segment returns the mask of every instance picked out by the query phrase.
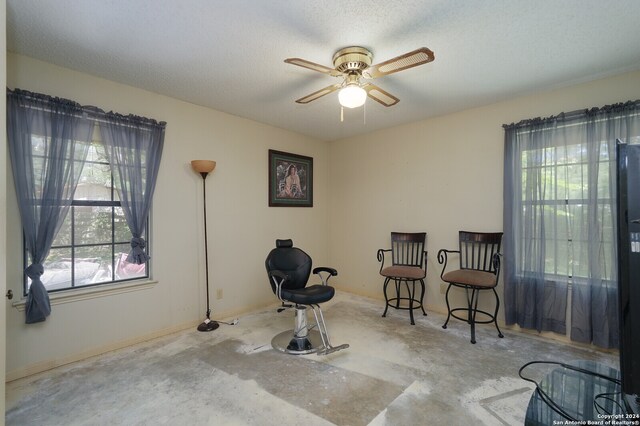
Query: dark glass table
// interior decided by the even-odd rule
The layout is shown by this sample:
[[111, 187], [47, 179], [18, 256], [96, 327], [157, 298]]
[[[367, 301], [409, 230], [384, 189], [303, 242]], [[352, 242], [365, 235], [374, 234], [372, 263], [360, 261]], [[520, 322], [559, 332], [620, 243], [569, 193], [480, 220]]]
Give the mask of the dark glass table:
[[[586, 422], [590, 421], [606, 421], [613, 419], [612, 415], [624, 414], [623, 403], [620, 393], [620, 385], [613, 381], [590, 374], [559, 366], [555, 366], [540, 382], [540, 387], [560, 409], [564, 411], [574, 419]], [[525, 419], [525, 426], [564, 424], [567, 419], [553, 409], [535, 389], [529, 401]], [[618, 370], [603, 364], [592, 361], [576, 361], [565, 364], [619, 380], [620, 375]]]

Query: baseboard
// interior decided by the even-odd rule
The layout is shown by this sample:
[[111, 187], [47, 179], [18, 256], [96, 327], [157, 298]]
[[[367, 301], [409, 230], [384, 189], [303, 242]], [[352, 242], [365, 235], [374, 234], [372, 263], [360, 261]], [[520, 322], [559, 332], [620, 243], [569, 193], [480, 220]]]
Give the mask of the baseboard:
[[[9, 382], [44, 372], [59, 367], [117, 350], [159, 338], [185, 330], [191, 329], [195, 330], [201, 319], [197, 321], [185, 323], [143, 335], [97, 347], [61, 358], [43, 361], [33, 364], [11, 371], [7, 371], [5, 381]], [[240, 309], [224, 311], [219, 312], [218, 315], [211, 315], [217, 320], [222, 320], [253, 312], [272, 305], [274, 303], [254, 305]]]
[[[155, 339], [196, 327], [201, 321], [196, 322], [190, 322], [160, 330], [147, 334], [97, 347], [61, 358], [39, 362], [16, 370], [6, 372], [6, 383], [44, 372], [49, 370], [110, 352]], [[534, 331], [526, 330], [516, 326], [505, 326], [504, 321], [498, 321], [500, 327], [513, 332], [525, 334], [531, 337], [547, 340], [551, 339], [572, 346], [594, 350], [609, 351], [588, 345], [576, 343], [564, 336], [549, 332], [541, 333]], [[254, 305], [240, 309], [223, 311], [213, 316], [215, 320], [224, 320], [276, 306], [273, 302], [265, 304]], [[345, 289], [337, 288], [340, 292], [368, 298], [375, 300], [380, 300], [384, 305], [384, 298], [379, 294], [371, 294], [364, 292], [354, 291], [354, 289]], [[426, 304], [425, 308], [429, 311], [447, 315], [446, 307], [435, 305]]]
[[[516, 325], [506, 325], [504, 319], [498, 318], [498, 325], [503, 331], [507, 331], [515, 333], [520, 333], [531, 338], [547, 341], [551, 340], [555, 342], [586, 350], [609, 353], [618, 353], [618, 349], [610, 349], [600, 348], [591, 344], [580, 343], [571, 340], [568, 336], [552, 332], [538, 332], [535, 330], [524, 329]], [[381, 292], [374, 294], [357, 290], [352, 288], [344, 288], [336, 287], [343, 294], [350, 294], [367, 298], [381, 302], [381, 309], [384, 309], [384, 297]], [[446, 316], [448, 312], [445, 304], [431, 304], [427, 302], [424, 308], [429, 312], [434, 312]]]
[[59, 367], [113, 351], [169, 335], [190, 328], [196, 328], [197, 323], [188, 323], [153, 332], [148, 334], [128, 339], [97, 347], [61, 358], [39, 362], [16, 370], [6, 372], [6, 382], [10, 382], [16, 380], [47, 371]]

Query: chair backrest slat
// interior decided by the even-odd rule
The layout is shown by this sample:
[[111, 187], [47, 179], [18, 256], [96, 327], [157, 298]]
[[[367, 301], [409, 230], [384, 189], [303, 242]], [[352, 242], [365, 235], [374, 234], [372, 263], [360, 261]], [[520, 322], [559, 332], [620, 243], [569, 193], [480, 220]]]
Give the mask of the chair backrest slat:
[[406, 233], [391, 232], [392, 265], [407, 266], [413, 266], [422, 267], [424, 260], [425, 243], [426, 239], [426, 233]]
[[460, 262], [460, 269], [472, 269], [495, 273], [495, 266], [493, 260], [495, 254], [499, 253], [503, 233], [487, 233], [479, 232], [459, 231], [459, 238]]

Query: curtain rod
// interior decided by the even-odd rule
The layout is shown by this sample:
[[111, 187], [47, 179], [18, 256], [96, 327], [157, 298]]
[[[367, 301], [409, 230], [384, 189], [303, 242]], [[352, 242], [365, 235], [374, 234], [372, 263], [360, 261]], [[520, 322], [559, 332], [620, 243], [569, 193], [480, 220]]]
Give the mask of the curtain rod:
[[[546, 132], [558, 129], [563, 129], [580, 126], [586, 123], [586, 119], [578, 122], [565, 123], [552, 127], [532, 129], [525, 129], [530, 123], [525, 123], [507, 127], [503, 126], [506, 130], [510, 130], [514, 129], [518, 135], [530, 133], [542, 132]], [[595, 123], [600, 123], [611, 120], [624, 120], [631, 117], [640, 117], [640, 112], [637, 113], [631, 114], [623, 117], [601, 118], [594, 120]], [[537, 122], [534, 124], [548, 124], [548, 122], [544, 121], [542, 122]], [[572, 120], [580, 117], [573, 117]]]
[[595, 116], [606, 113], [613, 112], [620, 112], [626, 109], [640, 108], [640, 100], [636, 100], [634, 101], [630, 101], [597, 107], [577, 110], [565, 113], [563, 112], [559, 114], [543, 118], [539, 117], [531, 119], [525, 119], [516, 123], [506, 124], [502, 126], [505, 130], [517, 129], [529, 126], [533, 124], [547, 124], [557, 120], [574, 120], [583, 117]]
[[[95, 120], [96, 122], [134, 128], [135, 127], [145, 126], [150, 128], [157, 127], [166, 128], [166, 122], [132, 114], [124, 115], [113, 111], [107, 112], [98, 107], [89, 105], [85, 106], [81, 105], [77, 102], [44, 94], [36, 93], [20, 89], [13, 90], [7, 87], [8, 94], [22, 98], [52, 104], [58, 103], [61, 104], [68, 104], [76, 108], [77, 110], [82, 111], [82, 115], [73, 115], [77, 118], [82, 118]], [[55, 112], [52, 109], [30, 105], [20, 105], [27, 108], [48, 112]], [[115, 117], [119, 121], [117, 122], [109, 119], [106, 117]], [[120, 123], [120, 121], [125, 121], [129, 123]]]

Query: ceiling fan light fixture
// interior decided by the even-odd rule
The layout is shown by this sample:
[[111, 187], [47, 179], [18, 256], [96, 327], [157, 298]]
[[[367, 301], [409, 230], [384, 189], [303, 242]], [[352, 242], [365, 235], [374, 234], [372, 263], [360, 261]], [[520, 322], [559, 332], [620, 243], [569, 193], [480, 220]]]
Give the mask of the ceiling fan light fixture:
[[361, 79], [371, 80], [431, 62], [435, 59], [434, 53], [426, 47], [422, 47], [372, 66], [373, 53], [366, 48], [358, 46], [350, 46], [338, 50], [333, 57], [334, 68], [332, 68], [299, 58], [287, 58], [284, 62], [329, 75], [333, 77], [344, 77], [342, 83], [333, 84], [296, 100], [295, 103], [306, 104], [320, 98], [335, 91], [339, 91], [339, 103], [344, 108], [356, 108], [362, 106], [368, 97], [386, 107], [394, 106], [399, 102], [398, 98], [370, 82], [360, 83]]
[[348, 85], [340, 90], [338, 94], [339, 102], [341, 106], [348, 108], [356, 108], [361, 106], [365, 103], [367, 95], [366, 91], [358, 85], [352, 84], [353, 85]]

